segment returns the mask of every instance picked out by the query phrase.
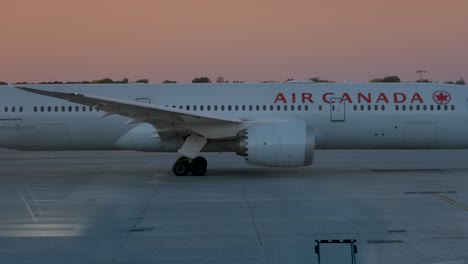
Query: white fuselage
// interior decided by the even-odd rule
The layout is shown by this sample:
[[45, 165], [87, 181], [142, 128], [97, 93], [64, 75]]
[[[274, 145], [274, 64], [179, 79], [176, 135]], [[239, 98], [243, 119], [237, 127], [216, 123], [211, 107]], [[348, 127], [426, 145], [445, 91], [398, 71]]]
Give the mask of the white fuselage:
[[[466, 86], [431, 84], [353, 84], [286, 83], [282, 84], [180, 84], [58, 85], [26, 85], [30, 87], [44, 90], [86, 94], [173, 107], [198, 113], [207, 113], [246, 120], [269, 121], [291, 120], [304, 122], [313, 127], [315, 135], [315, 147], [319, 149], [363, 149], [468, 148], [468, 90]], [[143, 138], [135, 139], [139, 144], [124, 146], [118, 143], [128, 131], [153, 129], [150, 124], [139, 124], [123, 125], [129, 118], [116, 115], [100, 118], [103, 113], [89, 107], [45, 96], [30, 93], [8, 86], [0, 86], [0, 148], [35, 150], [110, 150], [123, 148], [150, 151], [177, 151], [184, 139], [172, 140], [167, 144], [157, 137], [149, 137], [142, 132]], [[209, 146], [204, 151], [211, 151]]]

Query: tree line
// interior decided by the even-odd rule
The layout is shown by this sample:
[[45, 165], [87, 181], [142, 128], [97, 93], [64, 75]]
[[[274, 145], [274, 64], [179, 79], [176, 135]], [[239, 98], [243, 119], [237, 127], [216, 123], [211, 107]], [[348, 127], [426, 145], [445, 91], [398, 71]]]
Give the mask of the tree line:
[[[137, 83], [141, 83], [148, 84], [149, 80], [145, 78], [130, 82], [128, 78], [124, 78], [121, 80], [114, 80], [110, 78], [106, 77], [106, 78], [90, 81], [75, 81], [63, 82], [59, 81], [47, 82], [40, 82], [37, 84], [120, 84]], [[401, 83], [401, 79], [395, 75], [387, 76], [381, 78], [375, 78], [368, 81], [371, 83]], [[209, 77], [203, 76], [201, 77], [197, 77], [192, 80], [192, 83], [212, 83], [212, 81]], [[244, 83], [244, 81], [236, 80], [231, 81], [223, 79], [225, 78], [221, 76], [216, 79], [215, 83]], [[318, 83], [334, 83], [334, 81], [325, 79], [321, 79], [320, 77], [314, 77], [307, 80]], [[450, 81], [444, 82], [445, 84], [466, 85], [465, 79], [461, 78], [455, 81]], [[432, 83], [434, 82], [427, 79], [417, 80], [416, 83]], [[173, 80], [165, 80], [161, 83], [172, 84], [177, 83], [177, 81]], [[261, 83], [279, 83], [279, 81], [269, 80], [261, 81]], [[14, 84], [36, 84], [34, 83], [22, 82], [18, 82]], [[287, 78], [285, 82], [295, 81], [291, 78]], [[0, 81], [0, 85], [7, 85], [7, 82]]]

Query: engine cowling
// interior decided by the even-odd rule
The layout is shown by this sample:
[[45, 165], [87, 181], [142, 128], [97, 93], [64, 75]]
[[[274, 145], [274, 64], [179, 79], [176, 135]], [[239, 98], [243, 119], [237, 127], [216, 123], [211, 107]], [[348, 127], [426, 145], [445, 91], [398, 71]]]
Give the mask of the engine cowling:
[[281, 123], [258, 124], [247, 128], [240, 133], [239, 147], [237, 154], [245, 157], [247, 163], [254, 165], [273, 167], [299, 167], [312, 165], [315, 143], [315, 137], [312, 127], [302, 122], [279, 122]]

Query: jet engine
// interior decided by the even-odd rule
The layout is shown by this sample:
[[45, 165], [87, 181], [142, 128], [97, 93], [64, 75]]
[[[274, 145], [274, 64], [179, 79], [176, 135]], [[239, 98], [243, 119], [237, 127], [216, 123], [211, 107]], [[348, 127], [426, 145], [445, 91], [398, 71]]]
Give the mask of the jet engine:
[[302, 122], [281, 122], [277, 123], [259, 124], [246, 128], [239, 133], [239, 138], [237, 154], [245, 157], [247, 163], [254, 165], [273, 167], [297, 167], [308, 166], [312, 164], [313, 160], [315, 141], [314, 131], [312, 127]]

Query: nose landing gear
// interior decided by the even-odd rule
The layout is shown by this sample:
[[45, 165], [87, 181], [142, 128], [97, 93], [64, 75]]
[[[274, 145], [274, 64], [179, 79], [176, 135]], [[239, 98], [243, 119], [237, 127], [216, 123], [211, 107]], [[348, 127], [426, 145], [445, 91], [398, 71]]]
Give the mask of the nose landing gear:
[[207, 161], [205, 158], [201, 157], [197, 157], [192, 160], [186, 157], [179, 157], [181, 158], [177, 159], [172, 168], [173, 173], [177, 176], [184, 176], [188, 175], [189, 171], [193, 176], [201, 176], [205, 175], [207, 167]]

